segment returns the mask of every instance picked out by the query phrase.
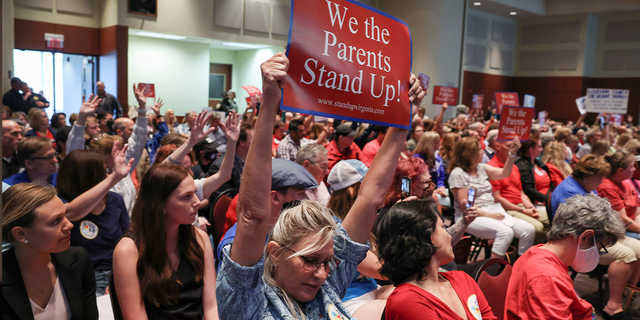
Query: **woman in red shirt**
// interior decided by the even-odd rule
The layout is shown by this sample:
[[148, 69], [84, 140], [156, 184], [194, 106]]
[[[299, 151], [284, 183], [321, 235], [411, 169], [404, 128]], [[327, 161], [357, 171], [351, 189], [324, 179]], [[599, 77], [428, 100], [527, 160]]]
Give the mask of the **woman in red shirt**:
[[542, 158], [542, 162], [547, 165], [552, 183], [557, 186], [573, 172], [570, 165], [564, 160], [567, 158], [565, 144], [562, 142], [553, 141], [548, 144], [544, 149], [543, 157]]
[[32, 129], [26, 132], [25, 136], [28, 137], [34, 136], [43, 137], [47, 138], [52, 141], [54, 149], [56, 148], [54, 134], [49, 127], [49, 119], [45, 111], [36, 108], [32, 108], [29, 113], [29, 124], [31, 125]]
[[625, 151], [618, 151], [613, 154], [605, 157], [611, 166], [611, 172], [607, 178], [603, 179], [597, 190], [600, 196], [608, 199], [613, 209], [617, 211], [625, 224], [627, 229], [626, 236], [640, 240], [640, 205], [636, 191], [631, 182], [635, 171], [635, 157], [629, 154]]
[[394, 320], [411, 319], [496, 319], [482, 292], [474, 280], [464, 272], [456, 271], [438, 273], [438, 267], [452, 261], [454, 256], [451, 244], [451, 238], [438, 214], [436, 201], [430, 199], [425, 201], [419, 200], [398, 202], [382, 218], [376, 228], [375, 233], [378, 243], [379, 259], [384, 262], [379, 272], [390, 279], [397, 288], [388, 298], [385, 311], [385, 318]]

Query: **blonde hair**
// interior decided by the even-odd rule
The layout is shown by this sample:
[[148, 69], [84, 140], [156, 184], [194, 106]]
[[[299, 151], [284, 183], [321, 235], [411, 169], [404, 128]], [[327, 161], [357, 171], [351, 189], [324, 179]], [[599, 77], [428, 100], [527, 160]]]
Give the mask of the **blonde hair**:
[[90, 140], [89, 146], [89, 150], [96, 152], [102, 155], [111, 155], [114, 142], [118, 140], [120, 147], [124, 147], [123, 141], [124, 141], [122, 137], [117, 135], [100, 134]]
[[3, 241], [13, 241], [13, 235], [11, 231], [14, 227], [28, 227], [36, 218], [33, 211], [45, 203], [53, 199], [57, 195], [56, 190], [52, 186], [35, 183], [19, 183], [8, 188], [2, 195], [2, 237]]
[[290, 296], [278, 285], [275, 279], [275, 274], [277, 267], [268, 249], [268, 243], [273, 241], [279, 245], [279, 249], [276, 252], [278, 255], [297, 244], [302, 243], [304, 247], [291, 255], [288, 259], [298, 256], [304, 256], [316, 252], [329, 243], [333, 238], [336, 233], [337, 227], [331, 211], [316, 201], [302, 200], [300, 205], [284, 210], [280, 215], [278, 220], [269, 235], [267, 243], [264, 252], [265, 257], [263, 277], [266, 283], [281, 290], [275, 290], [283, 300], [294, 318], [306, 319], [303, 311], [298, 304], [294, 302]]
[[608, 154], [610, 149], [610, 142], [606, 139], [600, 139], [593, 143], [591, 153], [599, 156], [603, 156]]
[[562, 173], [564, 178], [568, 177], [573, 171], [570, 166], [565, 160], [565, 147], [564, 143], [556, 141], [552, 141], [545, 147], [543, 153], [542, 162], [546, 164], [550, 163], [557, 167]]
[[638, 149], [640, 148], [640, 140], [636, 139], [632, 139], [630, 140], [624, 144], [623, 149], [624, 150], [632, 154], [634, 154], [638, 153]]
[[438, 133], [432, 131], [428, 131], [423, 133], [418, 142], [414, 150], [414, 154], [420, 154], [425, 157], [424, 162], [431, 168], [435, 168], [435, 157], [436, 148], [435, 150], [436, 142], [440, 142], [440, 137]]
[[571, 129], [566, 127], [561, 127], [556, 130], [554, 136], [556, 141], [561, 142], [563, 142], [567, 136], [571, 136]]
[[46, 117], [46, 112], [38, 108], [31, 108], [28, 114], [28, 118], [29, 124], [31, 127], [37, 131], [40, 129], [40, 123], [39, 123], [43, 113], [44, 113]]

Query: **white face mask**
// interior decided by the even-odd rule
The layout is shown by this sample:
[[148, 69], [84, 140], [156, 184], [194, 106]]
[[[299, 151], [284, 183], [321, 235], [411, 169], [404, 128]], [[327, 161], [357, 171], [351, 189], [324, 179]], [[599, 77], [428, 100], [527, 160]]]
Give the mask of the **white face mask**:
[[596, 243], [594, 235], [594, 244], [592, 247], [585, 250], [580, 249], [579, 244], [578, 246], [574, 260], [571, 266], [575, 271], [584, 273], [589, 272], [595, 269], [598, 264], [600, 255]]

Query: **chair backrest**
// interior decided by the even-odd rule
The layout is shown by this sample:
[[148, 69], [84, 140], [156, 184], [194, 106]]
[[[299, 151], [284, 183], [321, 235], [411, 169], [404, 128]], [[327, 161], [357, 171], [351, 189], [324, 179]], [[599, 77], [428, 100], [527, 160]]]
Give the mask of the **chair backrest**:
[[552, 194], [555, 188], [551, 187], [548, 191], [546, 195], [545, 209], [546, 209], [549, 222], [550, 227], [551, 226], [553, 221], [553, 215], [551, 202]]
[[213, 239], [218, 240], [223, 236], [222, 234], [226, 221], [226, 214], [229, 207], [233, 199], [224, 194], [220, 195], [212, 209], [211, 220], [210, 220], [213, 225], [215, 233]]
[[110, 276], [109, 283], [109, 294], [111, 302], [114, 318], [116, 320], [124, 320], [121, 309], [119, 305], [119, 303], [115, 286], [113, 272], [112, 272]]
[[[509, 280], [512, 272], [512, 267], [505, 260], [499, 259], [488, 259], [479, 269], [475, 278], [486, 299], [494, 314], [499, 320], [503, 320], [507, 289]], [[490, 270], [487, 269], [491, 266], [496, 266], [498, 269], [495, 276], [490, 274]], [[501, 268], [503, 270], [499, 272]]]

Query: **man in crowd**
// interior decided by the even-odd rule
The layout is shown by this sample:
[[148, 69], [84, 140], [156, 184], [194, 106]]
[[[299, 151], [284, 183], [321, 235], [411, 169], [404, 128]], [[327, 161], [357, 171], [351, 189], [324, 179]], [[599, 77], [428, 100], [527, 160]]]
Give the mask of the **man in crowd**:
[[27, 182], [43, 181], [56, 187], [57, 169], [57, 154], [50, 140], [45, 137], [29, 137], [20, 140], [17, 145], [17, 156], [21, 166], [25, 169], [24, 171], [4, 179], [3, 182], [12, 185]]
[[40, 94], [33, 92], [32, 88], [30, 88], [26, 82], [22, 82], [22, 88], [23, 96], [25, 100], [28, 110], [35, 108], [46, 108], [50, 106], [49, 102], [47, 101], [45, 97]]
[[479, 122], [475, 122], [469, 125], [469, 131], [477, 132], [476, 133], [480, 140], [479, 141], [482, 149], [485, 149], [486, 147], [484, 140], [485, 140], [485, 126], [483, 123]]
[[17, 146], [19, 142], [23, 137], [21, 128], [15, 121], [6, 119], [8, 120], [2, 120], [2, 155], [3, 159], [2, 168], [3, 170], [2, 175], [2, 179], [5, 179], [18, 173], [21, 167], [16, 154]]
[[100, 99], [102, 99], [96, 111], [96, 112], [100, 113], [101, 112], [105, 112], [109, 113], [113, 115], [115, 110], [115, 117], [119, 118], [123, 115], [123, 110], [120, 104], [116, 98], [112, 95], [106, 92], [104, 83], [101, 80], [96, 83], [97, 87], [97, 94]]
[[[491, 180], [494, 198], [511, 216], [528, 222], [535, 226], [537, 243], [544, 242], [545, 236], [545, 227], [548, 226], [548, 219], [546, 211], [542, 208], [536, 208], [523, 190], [519, 168], [514, 165], [510, 177], [500, 180]], [[495, 156], [486, 165], [498, 168], [503, 168], [506, 162], [508, 157], [515, 157], [515, 154], [510, 154], [509, 150], [514, 141], [500, 141], [495, 143]]]
[[281, 158], [287, 160], [296, 161], [296, 156], [301, 147], [311, 143], [316, 143], [316, 140], [310, 140], [304, 137], [304, 123], [302, 119], [293, 119], [289, 124], [289, 134], [282, 140], [278, 146], [276, 154], [276, 158]]
[[224, 93], [223, 94], [223, 98], [216, 108], [216, 109], [220, 111], [224, 111], [227, 116], [229, 112], [233, 111], [237, 112], [237, 106], [234, 100], [236, 96], [235, 92], [232, 88], [230, 90]]
[[592, 145], [597, 141], [602, 138], [602, 132], [600, 129], [596, 128], [592, 128], [587, 131], [585, 135], [585, 142], [581, 147], [577, 154], [578, 159], [579, 159], [586, 155], [591, 153], [592, 149]]
[[370, 166], [375, 156], [380, 148], [383, 141], [386, 135], [387, 127], [375, 125], [372, 131], [376, 133], [376, 137], [365, 145], [362, 151], [365, 157], [363, 161], [367, 167], [371, 167]]
[[366, 158], [359, 147], [353, 142], [357, 132], [352, 129], [349, 125], [342, 124], [337, 127], [334, 132], [334, 138], [327, 147], [328, 153], [329, 165], [328, 169], [331, 170], [340, 160], [355, 159], [362, 161]]
[[100, 132], [104, 133], [115, 134], [115, 132], [112, 132], [112, 128], [114, 123], [113, 116], [112, 114], [105, 112], [99, 112], [96, 117], [99, 125], [100, 131]]
[[[242, 124], [240, 131], [240, 135], [237, 144], [231, 179], [224, 183], [219, 189], [212, 193], [213, 200], [222, 192], [229, 189], [237, 189], [239, 190], [244, 166], [249, 149], [253, 138], [254, 133], [253, 126], [246, 124]], [[219, 171], [225, 155], [221, 155], [209, 166], [209, 177]]]
[[181, 134], [190, 135], [192, 126], [197, 114], [195, 111], [191, 111], [186, 114], [185, 113], [184, 123], [181, 124], [176, 127], [176, 132]]
[[13, 112], [21, 111], [22, 112], [28, 113], [28, 108], [26, 103], [26, 99], [24, 97], [20, 92], [22, 88], [22, 82], [19, 78], [15, 77], [11, 79], [11, 89], [3, 95], [2, 104], [9, 107]]
[[210, 127], [204, 129], [207, 130], [211, 128], [215, 129], [207, 137], [212, 144], [214, 142], [218, 144], [216, 148], [219, 153], [223, 153], [226, 151], [227, 141], [225, 137], [224, 133], [220, 127], [221, 121], [221, 115], [216, 112], [212, 112], [210, 123]]
[[318, 185], [318, 188], [307, 189], [306, 193], [309, 200], [317, 201], [326, 206], [327, 206], [330, 196], [327, 187], [322, 180], [329, 174], [327, 150], [319, 144], [309, 144], [300, 149], [296, 157], [296, 162], [304, 167], [315, 179]]
[[496, 139], [498, 134], [498, 130], [490, 130], [487, 134], [486, 136], [485, 145], [482, 163], [486, 164], [487, 163], [494, 157], [495, 153], [496, 143]]

